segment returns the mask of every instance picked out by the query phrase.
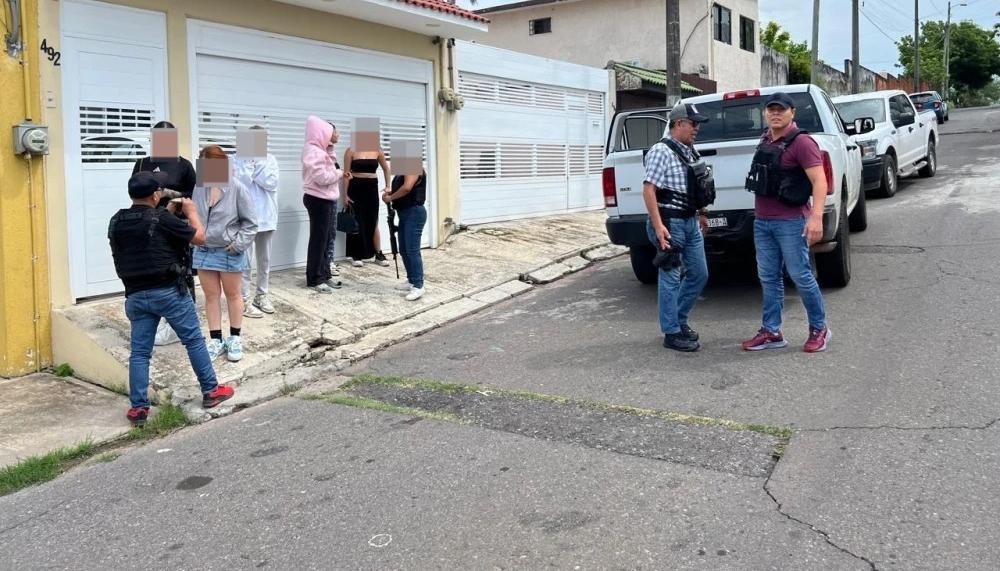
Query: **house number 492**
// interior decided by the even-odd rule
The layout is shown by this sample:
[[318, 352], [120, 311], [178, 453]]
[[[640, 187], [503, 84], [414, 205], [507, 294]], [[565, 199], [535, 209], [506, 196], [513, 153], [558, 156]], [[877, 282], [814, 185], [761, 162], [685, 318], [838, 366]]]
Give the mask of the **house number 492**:
[[49, 61], [53, 63], [54, 66], [60, 66], [61, 53], [52, 47], [47, 44], [47, 39], [43, 39], [41, 45], [41, 51], [47, 55]]

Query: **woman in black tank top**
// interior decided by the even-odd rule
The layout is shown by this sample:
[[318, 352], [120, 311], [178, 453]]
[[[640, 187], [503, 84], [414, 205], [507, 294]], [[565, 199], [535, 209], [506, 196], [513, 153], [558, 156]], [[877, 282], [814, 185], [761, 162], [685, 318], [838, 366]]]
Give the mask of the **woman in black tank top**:
[[424, 295], [424, 274], [422, 258], [420, 250], [423, 229], [427, 220], [427, 213], [424, 205], [426, 197], [426, 171], [417, 176], [411, 175], [394, 177], [391, 186], [391, 191], [384, 192], [382, 200], [396, 209], [399, 216], [398, 233], [398, 246], [407, 274], [408, 287], [406, 297], [407, 301], [415, 301]]
[[377, 263], [384, 266], [389, 265], [382, 253], [378, 234], [379, 192], [377, 169], [381, 166], [387, 181], [391, 175], [382, 150], [366, 153], [355, 152], [349, 147], [345, 153], [345, 167], [351, 175], [347, 183], [347, 199], [352, 206], [358, 225], [358, 234], [347, 235], [346, 256], [352, 259], [354, 266], [363, 266], [363, 261], [374, 257]]

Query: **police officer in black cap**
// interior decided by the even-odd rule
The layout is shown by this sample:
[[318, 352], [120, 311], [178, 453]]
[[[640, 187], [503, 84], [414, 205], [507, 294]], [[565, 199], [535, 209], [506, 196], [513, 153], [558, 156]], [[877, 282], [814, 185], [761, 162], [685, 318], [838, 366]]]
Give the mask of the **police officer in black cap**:
[[664, 337], [663, 347], [684, 352], [699, 350], [698, 334], [688, 325], [689, 314], [708, 280], [708, 271], [704, 248], [703, 232], [707, 229], [707, 206], [715, 200], [715, 189], [712, 173], [693, 146], [701, 124], [708, 121], [708, 117], [699, 112], [695, 104], [679, 103], [669, 113], [669, 134], [651, 148], [645, 158], [646, 174], [643, 187], [643, 195], [648, 214], [647, 232], [650, 242], [660, 251], [653, 262], [658, 268], [658, 290], [659, 324]]
[[[131, 324], [131, 353], [129, 361], [130, 408], [126, 416], [133, 425], [142, 426], [145, 422], [151, 405], [148, 399], [149, 367], [157, 326], [162, 317], [176, 331], [185, 347], [203, 394], [203, 407], [213, 407], [233, 396], [234, 388], [218, 383], [206, 346], [193, 302], [185, 282], [186, 273], [184, 262], [190, 244], [205, 244], [205, 232], [194, 203], [188, 197], [171, 200], [166, 209], [158, 207], [167, 177], [166, 173], [142, 171], [129, 178], [128, 189], [133, 205], [117, 212], [110, 221], [108, 234], [116, 271], [125, 286], [126, 296], [125, 310]], [[188, 220], [177, 217], [176, 213], [183, 213]]]

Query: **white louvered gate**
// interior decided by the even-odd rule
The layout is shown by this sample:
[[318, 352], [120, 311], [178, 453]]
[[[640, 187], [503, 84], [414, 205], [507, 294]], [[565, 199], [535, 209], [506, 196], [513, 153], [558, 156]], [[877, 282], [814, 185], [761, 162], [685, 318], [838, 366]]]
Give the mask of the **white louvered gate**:
[[[189, 28], [192, 68], [193, 106], [197, 148], [216, 143], [228, 151], [234, 150], [237, 129], [259, 125], [268, 130], [269, 151], [278, 160], [280, 171], [278, 197], [279, 208], [278, 225], [272, 248], [272, 266], [277, 269], [304, 265], [308, 238], [308, 216], [302, 203], [300, 158], [304, 142], [305, 120], [310, 113], [334, 122], [342, 138], [335, 149], [342, 164], [344, 152], [350, 145], [356, 117], [379, 117], [386, 158], [390, 160], [392, 139], [417, 139], [423, 141], [424, 160], [428, 167], [428, 222], [423, 235], [423, 246], [433, 243], [433, 204], [436, 200], [433, 148], [430, 144], [433, 126], [429, 121], [428, 86], [433, 76], [430, 62], [385, 54], [344, 48], [330, 44], [191, 20]], [[379, 218], [382, 235], [388, 236], [384, 206]], [[343, 254], [345, 241], [342, 234], [337, 239], [338, 256]], [[383, 247], [388, 249], [389, 241], [383, 238]], [[357, 70], [370, 70], [365, 75]], [[384, 185], [380, 169], [380, 185]]]
[[608, 95], [608, 76], [606, 71], [464, 42], [458, 43], [459, 90], [467, 102], [459, 117], [461, 204], [461, 223], [468, 224], [506, 220], [604, 207], [600, 186]]
[[64, 139], [68, 244], [71, 294], [76, 299], [118, 292], [124, 289], [115, 272], [107, 238], [108, 221], [118, 209], [128, 206], [127, 183], [136, 159], [147, 154], [151, 125], [167, 117], [166, 70], [166, 26], [164, 14], [92, 2], [65, 0], [60, 7], [61, 29]]

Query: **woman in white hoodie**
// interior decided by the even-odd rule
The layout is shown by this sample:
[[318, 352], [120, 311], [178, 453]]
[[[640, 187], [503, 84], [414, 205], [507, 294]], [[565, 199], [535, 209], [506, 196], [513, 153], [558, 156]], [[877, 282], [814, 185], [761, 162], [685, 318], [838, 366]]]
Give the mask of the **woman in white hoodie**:
[[339, 280], [333, 279], [327, 252], [331, 233], [337, 231], [331, 222], [340, 195], [339, 188], [344, 172], [334, 161], [328, 148], [337, 143], [339, 139], [336, 129], [332, 124], [316, 116], [309, 116], [306, 121], [305, 145], [302, 154], [302, 167], [303, 203], [308, 213], [310, 230], [307, 249], [306, 286], [320, 293], [330, 293], [341, 285]]

